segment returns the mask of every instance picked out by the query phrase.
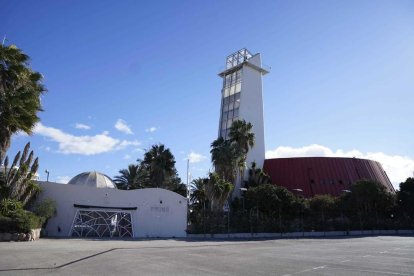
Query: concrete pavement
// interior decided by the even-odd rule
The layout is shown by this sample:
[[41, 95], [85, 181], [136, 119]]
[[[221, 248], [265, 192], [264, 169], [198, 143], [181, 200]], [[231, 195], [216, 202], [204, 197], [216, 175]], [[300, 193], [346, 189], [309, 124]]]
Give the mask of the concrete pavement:
[[414, 275], [414, 238], [399, 236], [378, 236], [374, 237], [315, 239], [295, 239], [220, 241], [178, 240], [100, 240], [60, 239], [44, 239], [34, 242], [18, 242], [0, 243], [0, 275], [164, 275], [326, 275]]

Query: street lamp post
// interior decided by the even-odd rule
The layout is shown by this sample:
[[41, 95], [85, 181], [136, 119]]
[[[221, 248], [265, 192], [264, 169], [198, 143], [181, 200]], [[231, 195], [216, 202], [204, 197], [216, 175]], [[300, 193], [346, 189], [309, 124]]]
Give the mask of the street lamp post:
[[[352, 191], [347, 189], [345, 189], [343, 190], [341, 191], [347, 194], [352, 193]], [[343, 204], [340, 205], [342, 205], [341, 212], [342, 219], [344, 219], [343, 210]], [[349, 218], [347, 218], [347, 229], [348, 227], [347, 232], [348, 232], [350, 227], [349, 226]], [[361, 225], [362, 225], [361, 221], [360, 224]], [[362, 229], [362, 226], [361, 227]]]
[[[303, 207], [301, 203], [301, 227], [302, 233], [304, 233], [303, 220], [303, 210], [304, 212]], [[299, 193], [303, 193], [303, 190], [299, 188], [294, 189], [292, 190], [295, 191]], [[303, 197], [303, 194], [301, 194], [301, 197]]]
[[49, 173], [51, 172], [46, 169], [45, 172], [47, 175], [47, 182], [49, 182]]
[[243, 211], [245, 211], [245, 192], [247, 192], [247, 188], [240, 188], [240, 190], [242, 193], [243, 207]]

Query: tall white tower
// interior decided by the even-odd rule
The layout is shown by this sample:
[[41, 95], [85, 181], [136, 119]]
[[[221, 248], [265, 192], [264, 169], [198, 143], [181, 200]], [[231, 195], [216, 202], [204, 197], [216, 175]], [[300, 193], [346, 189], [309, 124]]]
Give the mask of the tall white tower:
[[[248, 50], [244, 48], [230, 55], [226, 59], [226, 65], [225, 70], [218, 74], [223, 78], [223, 83], [221, 105], [221, 111], [219, 127], [219, 136], [228, 140], [229, 130], [233, 121], [242, 120], [252, 123], [255, 136], [255, 146], [249, 151], [246, 162], [249, 167], [254, 160], [258, 167], [262, 168], [265, 157], [264, 132], [263, 107], [262, 84], [262, 75], [268, 74], [268, 70], [264, 69], [261, 62], [261, 58], [259, 53], [252, 55]], [[240, 187], [236, 187], [235, 191], [238, 191]]]

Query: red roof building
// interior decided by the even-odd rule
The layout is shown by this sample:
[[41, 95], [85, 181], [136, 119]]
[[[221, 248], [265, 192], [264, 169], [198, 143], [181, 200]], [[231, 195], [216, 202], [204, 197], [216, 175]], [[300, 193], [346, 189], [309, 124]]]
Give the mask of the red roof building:
[[284, 187], [293, 192], [301, 194], [306, 197], [312, 197], [316, 195], [327, 194], [337, 196], [349, 190], [351, 185], [357, 181], [364, 179], [377, 181], [383, 185], [390, 192], [395, 193], [395, 190], [386, 173], [383, 169], [380, 163], [372, 160], [353, 158], [323, 157], [299, 157], [295, 158], [284, 158], [266, 159], [264, 163], [263, 169], [271, 178], [273, 183]]

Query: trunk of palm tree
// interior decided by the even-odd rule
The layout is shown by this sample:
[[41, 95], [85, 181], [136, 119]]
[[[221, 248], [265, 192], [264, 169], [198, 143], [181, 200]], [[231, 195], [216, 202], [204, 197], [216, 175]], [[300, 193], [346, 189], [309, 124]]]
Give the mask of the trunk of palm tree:
[[8, 129], [0, 127], [0, 158], [5, 158], [7, 150], [9, 149], [11, 140], [11, 133]]

